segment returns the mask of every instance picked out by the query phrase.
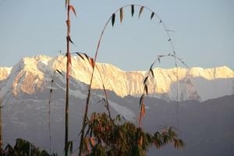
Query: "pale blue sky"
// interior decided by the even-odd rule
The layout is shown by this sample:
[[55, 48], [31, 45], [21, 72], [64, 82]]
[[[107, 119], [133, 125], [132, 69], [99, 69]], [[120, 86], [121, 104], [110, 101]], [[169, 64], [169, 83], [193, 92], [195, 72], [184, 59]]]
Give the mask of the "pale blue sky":
[[[123, 1], [107, 0], [88, 0], [84, 1], [78, 0], [70, 0], [76, 9], [78, 17], [72, 16], [71, 36], [76, 45], [72, 47], [72, 51], [81, 51], [86, 52], [89, 56], [94, 56], [98, 40], [101, 32], [106, 22], [113, 12], [124, 5], [133, 3], [140, 4], [147, 6], [156, 12], [162, 19], [165, 23], [168, 29], [172, 30], [171, 35], [177, 55], [182, 58], [190, 67], [197, 66], [206, 68], [226, 65], [234, 69], [234, 0], [138, 0], [127, 0]], [[66, 33], [64, 0], [0, 0], [0, 51], [1, 57], [0, 66], [11, 66], [17, 63], [21, 57], [32, 56], [39, 54], [43, 54], [51, 56], [56, 56], [60, 50], [65, 51], [66, 47], [65, 39]], [[171, 48], [162, 26], [156, 20], [149, 21], [150, 13], [144, 9], [141, 19], [138, 19], [137, 15], [139, 8], [135, 8], [136, 12], [134, 17], [130, 19], [130, 9], [124, 10], [124, 19], [122, 24], [116, 21], [115, 27], [108, 26], [105, 32], [98, 56], [98, 61], [111, 63], [125, 70], [147, 70], [158, 54], [166, 54], [170, 52]], [[164, 59], [159, 66], [166, 68], [173, 67], [173, 59]]]

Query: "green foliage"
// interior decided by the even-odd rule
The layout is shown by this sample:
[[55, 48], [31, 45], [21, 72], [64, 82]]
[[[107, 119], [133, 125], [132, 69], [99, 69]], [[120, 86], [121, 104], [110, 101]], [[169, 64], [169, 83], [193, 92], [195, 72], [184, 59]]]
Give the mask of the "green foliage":
[[141, 128], [136, 126], [132, 123], [127, 121], [123, 121], [123, 120], [119, 115], [115, 119], [111, 119], [106, 113], [93, 113], [90, 119], [86, 122], [88, 129], [85, 136], [83, 141], [84, 145], [82, 149], [82, 153], [89, 156], [104, 155], [125, 155], [144, 156], [150, 146], [155, 146], [156, 148], [160, 148], [166, 144], [171, 143], [173, 144], [175, 148], [180, 148], [184, 146], [183, 140], [177, 138], [177, 135], [172, 127], [166, 129], [161, 132], [156, 132], [152, 134], [146, 132]]
[[50, 154], [46, 151], [45, 150], [41, 150], [37, 147], [28, 141], [20, 138], [19, 138], [15, 140], [17, 141], [16, 142], [14, 147], [12, 147], [12, 146], [8, 144], [5, 148], [0, 151], [0, 155], [3, 156], [27, 156], [31, 155], [36, 156], [56, 156], [56, 154]]

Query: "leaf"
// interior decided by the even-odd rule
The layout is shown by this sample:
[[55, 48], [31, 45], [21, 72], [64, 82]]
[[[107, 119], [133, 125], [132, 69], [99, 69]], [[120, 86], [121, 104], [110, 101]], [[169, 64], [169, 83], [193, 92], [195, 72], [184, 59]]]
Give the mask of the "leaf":
[[146, 85], [145, 84], [144, 89], [146, 92], [147, 95], [148, 93], [148, 86]]
[[153, 77], [154, 77], [154, 73], [151, 67], [150, 70], [150, 71]]
[[158, 61], [160, 64], [160, 58], [159, 56]]
[[87, 60], [89, 60], [89, 56], [85, 53], [83, 53], [85, 56]]
[[94, 70], [95, 63], [93, 59], [94, 58], [90, 58], [89, 60], [92, 67]]
[[69, 5], [69, 11], [71, 9], [75, 15], [76, 17], [77, 15], [75, 9], [73, 5]]
[[139, 104], [141, 105], [143, 102], [144, 98], [144, 94], [140, 97]]
[[95, 138], [94, 137], [90, 137], [90, 143], [92, 147], [94, 147], [96, 143], [95, 142]]
[[143, 136], [140, 136], [139, 143], [140, 146], [142, 146], [143, 138]]
[[75, 43], [71, 40], [70, 36], [67, 36], [67, 41], [71, 42], [73, 44]]
[[155, 13], [153, 12], [152, 11], [150, 19], [152, 20], [153, 16], [154, 18]]
[[143, 11], [144, 7], [145, 6], [142, 6], [139, 11], [138, 19], [139, 18], [140, 18], [141, 15]]
[[61, 72], [57, 69], [56, 71], [61, 75], [63, 76], [62, 72]]
[[148, 75], [144, 80], [144, 83], [145, 85], [148, 79]]
[[84, 60], [84, 58], [80, 53], [76, 52], [76, 54]]
[[116, 16], [114, 12], [112, 15], [111, 23], [112, 21], [112, 28], [114, 26], [115, 20], [115, 16]]
[[133, 18], [134, 12], [134, 5], [131, 5], [131, 14]]
[[123, 8], [120, 8], [120, 21], [122, 24], [123, 18]]

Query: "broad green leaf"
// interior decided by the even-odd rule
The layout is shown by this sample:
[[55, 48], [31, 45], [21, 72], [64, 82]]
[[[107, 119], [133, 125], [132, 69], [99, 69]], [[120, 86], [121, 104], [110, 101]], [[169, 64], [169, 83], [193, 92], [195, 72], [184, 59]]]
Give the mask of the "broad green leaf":
[[131, 5], [131, 14], [133, 17], [134, 13], [134, 5]]
[[152, 11], [150, 19], [152, 20], [153, 16], [154, 18], [155, 13], [153, 12]]
[[112, 15], [111, 23], [112, 21], [112, 28], [114, 26], [115, 20], [115, 16], [116, 16], [114, 12]]
[[144, 8], [144, 6], [142, 6], [139, 11], [139, 13], [138, 17], [140, 18], [142, 12]]
[[120, 8], [120, 21], [122, 24], [123, 18], [123, 8]]

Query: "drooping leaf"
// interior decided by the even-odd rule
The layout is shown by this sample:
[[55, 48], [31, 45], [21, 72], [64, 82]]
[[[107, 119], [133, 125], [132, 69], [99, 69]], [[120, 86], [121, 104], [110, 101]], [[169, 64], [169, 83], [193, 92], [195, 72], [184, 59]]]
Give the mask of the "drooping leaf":
[[84, 60], [84, 57], [78, 52], [75, 53]]
[[135, 11], [134, 10], [134, 5], [131, 5], [131, 14], [133, 18], [133, 16]]
[[150, 71], [153, 77], [154, 77], [154, 73], [151, 67], [150, 70]]
[[89, 56], [85, 53], [83, 53], [85, 56], [87, 60], [89, 60]]
[[76, 17], [77, 15], [75, 9], [73, 5], [69, 5], [69, 11], [71, 9], [75, 15]]
[[95, 63], [93, 59], [94, 58], [90, 58], [89, 60], [92, 67], [94, 70], [95, 64]]
[[151, 21], [154, 16], [156, 14], [153, 12], [152, 12], [150, 17]]
[[138, 19], [139, 18], [140, 18], [141, 15], [143, 11], [144, 7], [145, 6], [142, 6], [139, 11]]
[[146, 85], [145, 84], [144, 88], [146, 92], [147, 95], [148, 93], [148, 86]]
[[71, 40], [70, 36], [67, 36], [67, 41], [71, 42], [73, 44], [75, 43]]
[[144, 98], [144, 94], [140, 97], [139, 104], [140, 106], [143, 102]]
[[114, 12], [112, 15], [111, 23], [112, 21], [112, 28], [114, 26], [115, 22], [115, 16], [116, 16]]
[[123, 8], [120, 8], [120, 21], [122, 24], [123, 18]]
[[56, 71], [62, 76], [63, 76], [62, 72], [61, 72], [57, 69]]
[[148, 75], [144, 80], [144, 83], [145, 85], [148, 79]]
[[160, 64], [160, 57], [158, 57], [158, 61]]

